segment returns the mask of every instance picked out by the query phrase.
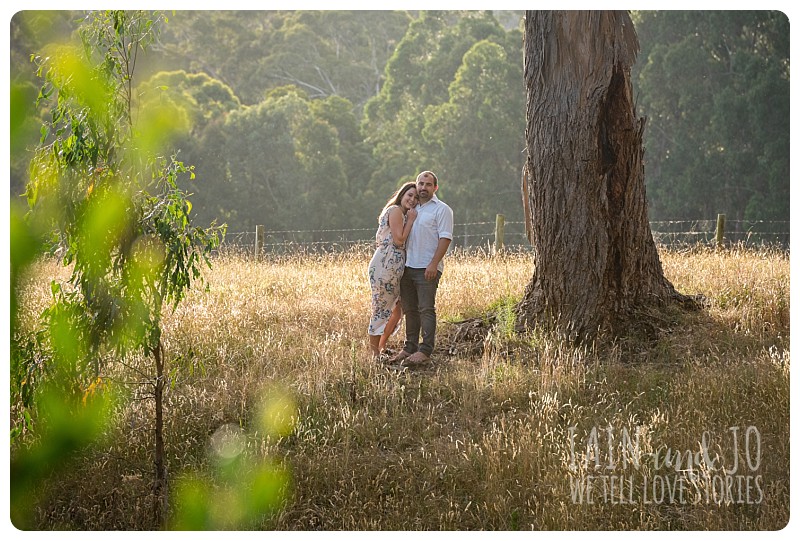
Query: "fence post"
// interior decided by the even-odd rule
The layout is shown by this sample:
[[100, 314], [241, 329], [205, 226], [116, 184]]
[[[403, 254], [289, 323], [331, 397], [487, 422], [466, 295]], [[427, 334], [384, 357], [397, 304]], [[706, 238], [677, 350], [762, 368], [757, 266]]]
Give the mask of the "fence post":
[[504, 245], [504, 233], [505, 219], [503, 214], [497, 214], [496, 217], [495, 240], [494, 243], [494, 254], [500, 253], [503, 249]]
[[717, 218], [716, 233], [716, 244], [717, 248], [721, 248], [723, 245], [724, 237], [724, 233], [726, 214], [718, 214]]
[[254, 255], [256, 262], [260, 257], [263, 249], [264, 241], [264, 225], [256, 225], [255, 238], [254, 251]]

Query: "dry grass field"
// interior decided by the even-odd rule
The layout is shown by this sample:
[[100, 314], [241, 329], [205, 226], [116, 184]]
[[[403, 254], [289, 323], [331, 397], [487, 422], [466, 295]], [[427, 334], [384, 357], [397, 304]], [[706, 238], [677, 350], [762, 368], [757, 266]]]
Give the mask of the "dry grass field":
[[[701, 248], [678, 252], [662, 251], [664, 272], [680, 292], [707, 296], [707, 309], [692, 313], [673, 309], [653, 315], [655, 323], [620, 339], [574, 346], [538, 332], [515, 336], [511, 308], [532, 274], [527, 254], [453, 254], [448, 257], [438, 296], [439, 344], [431, 367], [411, 372], [390, 371], [371, 360], [366, 343], [370, 296], [365, 273], [370, 254], [361, 249], [341, 254], [274, 257], [256, 262], [242, 256], [220, 256], [206, 275], [206, 287], [196, 287], [174, 313], [165, 315], [165, 345], [172, 376], [167, 394], [166, 431], [170, 486], [176, 490], [202, 475], [209, 481], [212, 506], [204, 522], [209, 528], [303, 530], [778, 530], [789, 521], [789, 257], [780, 251], [734, 248], [723, 252]], [[51, 479], [38, 495], [36, 529], [132, 530], [153, 528], [148, 500], [152, 468], [152, 404], [131, 391], [106, 442], [78, 457], [68, 472]], [[246, 524], [238, 521], [237, 498], [223, 476], [204, 473], [219, 467], [223, 455], [249, 475], [265, 463], [281, 473], [283, 500], [274, 511]], [[46, 276], [60, 271], [45, 264], [33, 272], [22, 294], [24, 326], [32, 329], [50, 294]], [[453, 340], [453, 323], [492, 311], [498, 312], [498, 327], [474, 348], [459, 348]], [[291, 412], [280, 429], [264, 430], [265, 402]], [[132, 360], [112, 381], [130, 380], [147, 365]], [[176, 515], [192, 501], [175, 496], [170, 502]]]

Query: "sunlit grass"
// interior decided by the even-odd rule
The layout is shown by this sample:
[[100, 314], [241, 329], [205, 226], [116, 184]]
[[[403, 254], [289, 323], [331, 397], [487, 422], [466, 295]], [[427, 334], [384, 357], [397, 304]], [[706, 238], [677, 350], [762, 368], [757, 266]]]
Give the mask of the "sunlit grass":
[[[435, 355], [433, 368], [415, 373], [392, 373], [372, 363], [365, 340], [369, 314], [369, 292], [366, 269], [370, 254], [360, 249], [341, 254], [274, 257], [259, 261], [237, 256], [218, 257], [206, 275], [206, 287], [195, 288], [175, 312], [166, 314], [164, 340], [174, 380], [167, 394], [166, 434], [170, 476], [175, 485], [191, 483], [197, 473], [212, 465], [211, 441], [221, 426], [239, 426], [241, 455], [288, 467], [291, 477], [283, 507], [247, 527], [285, 530], [466, 529], [649, 529], [776, 530], [786, 525], [789, 515], [789, 257], [780, 251], [735, 249], [731, 251], [697, 250], [661, 253], [665, 273], [680, 292], [707, 296], [707, 309], [693, 314], [676, 310], [660, 314], [655, 333], [636, 343], [603, 341], [576, 347], [535, 331], [525, 336], [491, 335], [477, 352]], [[759, 430], [761, 458], [757, 472], [738, 471], [751, 477], [751, 501], [733, 501], [647, 502], [646, 483], [633, 489], [634, 502], [622, 505], [596, 496], [592, 503], [573, 501], [574, 481], [611, 472], [638, 480], [678, 478], [651, 463], [607, 472], [607, 456], [596, 472], [592, 460], [584, 465], [587, 435], [596, 427], [604, 457], [609, 426], [614, 434], [642, 429], [644, 454], [660, 449], [699, 451], [705, 432], [713, 440], [713, 451], [730, 460], [733, 455], [730, 427], [741, 427], [740, 440], [751, 425]], [[118, 414], [120, 422], [110, 446], [87, 453], [69, 478], [54, 479], [40, 501], [39, 528], [138, 529], [147, 527], [152, 407], [148, 400], [132, 400]], [[456, 253], [448, 257], [437, 300], [442, 347], [446, 346], [453, 323], [519, 299], [533, 270], [527, 254], [484, 255]], [[25, 282], [22, 322], [30, 330], [48, 299], [47, 276], [64, 276], [52, 265], [42, 265]], [[287, 404], [293, 413], [290, 433], [262, 429], [266, 404]], [[701, 479], [694, 491], [713, 486]]]

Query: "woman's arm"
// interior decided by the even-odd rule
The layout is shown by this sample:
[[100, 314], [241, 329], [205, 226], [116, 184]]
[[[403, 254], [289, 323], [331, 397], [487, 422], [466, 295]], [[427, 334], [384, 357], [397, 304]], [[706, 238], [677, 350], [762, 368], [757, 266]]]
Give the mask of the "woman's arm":
[[399, 207], [395, 207], [390, 211], [389, 218], [389, 225], [392, 235], [393, 243], [399, 248], [403, 248], [410, 232], [413, 223], [416, 218], [417, 213], [415, 209], [408, 210], [406, 215], [407, 217], [405, 224], [403, 224], [403, 212]]

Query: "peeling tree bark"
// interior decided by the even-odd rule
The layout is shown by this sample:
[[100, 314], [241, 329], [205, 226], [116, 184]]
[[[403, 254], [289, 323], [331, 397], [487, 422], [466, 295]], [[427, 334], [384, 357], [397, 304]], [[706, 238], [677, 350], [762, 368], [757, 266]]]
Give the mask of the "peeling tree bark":
[[592, 336], [599, 330], [612, 330], [639, 306], [691, 299], [678, 294], [664, 275], [649, 225], [645, 190], [642, 140], [645, 119], [636, 117], [629, 74], [638, 50], [638, 39], [627, 12], [593, 11], [527, 11], [525, 17], [524, 73], [527, 91], [527, 157], [522, 182], [527, 234], [533, 248], [534, 274], [516, 311], [519, 329], [540, 325], [550, 326], [575, 338]]

